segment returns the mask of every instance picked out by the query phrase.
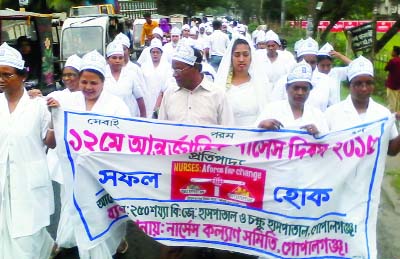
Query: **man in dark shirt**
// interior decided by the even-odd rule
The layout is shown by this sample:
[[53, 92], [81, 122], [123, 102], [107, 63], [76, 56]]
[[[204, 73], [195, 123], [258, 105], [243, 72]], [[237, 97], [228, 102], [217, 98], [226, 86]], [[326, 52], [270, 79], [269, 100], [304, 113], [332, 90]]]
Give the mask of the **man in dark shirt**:
[[390, 59], [385, 68], [385, 71], [388, 71], [388, 76], [385, 84], [387, 89], [387, 93], [388, 109], [392, 112], [400, 111], [400, 46], [394, 46], [392, 53], [392, 59]]

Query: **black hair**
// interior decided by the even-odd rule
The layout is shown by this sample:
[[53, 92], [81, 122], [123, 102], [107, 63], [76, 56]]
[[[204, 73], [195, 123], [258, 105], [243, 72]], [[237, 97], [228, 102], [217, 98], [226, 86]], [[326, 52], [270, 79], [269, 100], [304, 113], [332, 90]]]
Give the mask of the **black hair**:
[[317, 55], [317, 63], [321, 63], [320, 62], [327, 59], [331, 61], [332, 62], [333, 60], [331, 56], [327, 55]]
[[70, 66], [66, 66], [62, 69], [64, 70], [66, 68], [70, 68], [71, 69], [78, 74], [80, 74], [80, 71], [74, 67]]
[[232, 51], [231, 55], [235, 49], [238, 46], [236, 45], [244, 44], [248, 46], [249, 46], [250, 51], [251, 49], [249, 44], [245, 39], [239, 38], [235, 40], [232, 47]]
[[24, 42], [30, 43], [29, 44], [31, 47], [33, 43], [31, 39], [26, 36], [20, 36], [17, 40], [17, 48], [20, 49], [22, 45], [23, 41]]
[[21, 69], [15, 68], [16, 72], [17, 75], [20, 76], [27, 76], [27, 70], [25, 68]]
[[151, 14], [149, 12], [145, 12], [143, 15], [144, 18], [151, 18]]
[[194, 55], [196, 56], [196, 60], [194, 66], [200, 73], [202, 70], [202, 63], [201, 65], [203, 58], [203, 56], [202, 51], [196, 48], [192, 47], [192, 48], [194, 51]]
[[283, 49], [286, 49], [287, 47], [287, 40], [282, 38], [280, 38], [281, 45]]
[[93, 69], [84, 69], [80, 71], [79, 75], [80, 77], [83, 73], [84, 72], [88, 72], [93, 73], [99, 76], [102, 82], [106, 81], [105, 80], [105, 76], [97, 70]]
[[213, 28], [214, 30], [218, 30], [221, 29], [222, 25], [221, 21], [217, 20], [214, 20], [212, 23]]

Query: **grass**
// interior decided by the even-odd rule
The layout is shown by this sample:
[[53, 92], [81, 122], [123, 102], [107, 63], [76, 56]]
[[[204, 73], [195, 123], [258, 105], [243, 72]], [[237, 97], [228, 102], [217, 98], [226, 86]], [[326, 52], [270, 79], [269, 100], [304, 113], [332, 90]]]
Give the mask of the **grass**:
[[390, 184], [394, 187], [397, 193], [400, 194], [400, 169], [396, 169], [398, 170], [393, 170], [385, 172], [386, 175], [388, 175], [392, 176], [392, 180]]

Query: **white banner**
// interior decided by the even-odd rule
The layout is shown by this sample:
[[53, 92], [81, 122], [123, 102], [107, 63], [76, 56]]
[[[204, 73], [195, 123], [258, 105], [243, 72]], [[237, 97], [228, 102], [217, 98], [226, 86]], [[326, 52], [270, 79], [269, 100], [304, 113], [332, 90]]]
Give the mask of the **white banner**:
[[130, 218], [151, 237], [164, 244], [177, 246], [201, 246], [234, 251], [271, 258], [376, 258], [376, 223], [380, 189], [387, 149], [389, 128], [393, 125], [393, 119], [389, 118], [343, 131], [330, 134], [317, 139], [302, 131], [286, 130], [271, 132], [259, 129], [246, 129], [185, 125], [152, 120], [118, 118], [86, 113], [64, 112], [64, 139], [66, 151], [74, 176], [74, 204], [80, 216], [83, 237], [89, 246], [105, 237], [122, 222]]

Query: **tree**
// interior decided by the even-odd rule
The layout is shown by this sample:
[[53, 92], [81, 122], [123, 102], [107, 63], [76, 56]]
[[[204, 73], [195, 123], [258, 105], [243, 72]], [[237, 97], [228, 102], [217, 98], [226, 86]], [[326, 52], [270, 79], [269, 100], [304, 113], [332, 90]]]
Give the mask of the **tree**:
[[209, 8], [216, 7], [228, 7], [229, 1], [225, 0], [156, 0], [158, 12], [162, 14], [166, 14], [181, 13], [185, 14], [189, 16], [193, 16], [197, 12], [205, 10], [208, 6]]

